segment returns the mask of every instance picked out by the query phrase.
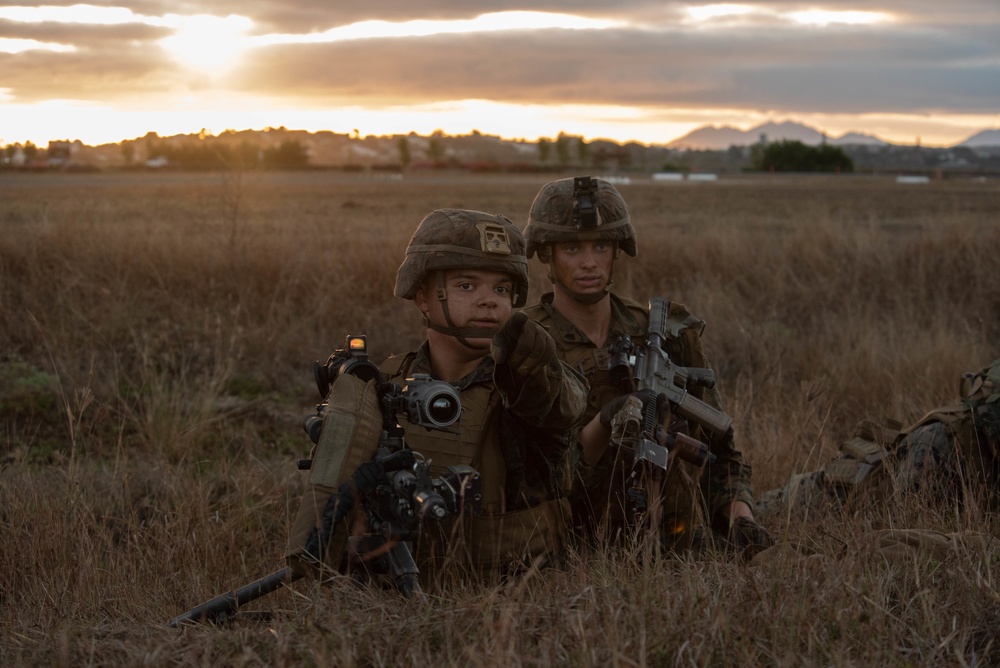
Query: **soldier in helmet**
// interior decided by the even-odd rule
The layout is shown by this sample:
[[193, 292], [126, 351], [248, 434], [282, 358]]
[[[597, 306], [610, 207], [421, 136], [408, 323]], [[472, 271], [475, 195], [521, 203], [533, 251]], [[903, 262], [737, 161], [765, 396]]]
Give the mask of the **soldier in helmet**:
[[[625, 458], [609, 445], [611, 409], [621, 406], [623, 390], [610, 369], [611, 345], [623, 334], [640, 344], [648, 330], [648, 308], [612, 292], [614, 266], [622, 251], [633, 258], [637, 252], [636, 237], [625, 202], [615, 186], [599, 178], [581, 177], [552, 181], [543, 186], [532, 203], [525, 232], [528, 257], [536, 256], [547, 265], [553, 291], [543, 295], [539, 303], [524, 310], [554, 336], [559, 357], [586, 377], [590, 387], [579, 447], [570, 451], [568, 469], [576, 471], [570, 486], [574, 526], [591, 539], [599, 524], [615, 534], [626, 523], [624, 495]], [[709, 439], [693, 426], [675, 423], [669, 429], [683, 431], [702, 440], [708, 440], [717, 460], [700, 471], [674, 457], [666, 478], [664, 498], [673, 499], [663, 510], [663, 534], [674, 537], [671, 547], [689, 545], [703, 537], [708, 526], [740, 550], [770, 545], [770, 537], [753, 519], [750, 469], [734, 444], [732, 432]], [[670, 335], [664, 346], [672, 361], [679, 366], [710, 368], [700, 339], [705, 324], [679, 303], [670, 303], [668, 311]], [[698, 388], [691, 393], [718, 408], [718, 393]]]
[[932, 410], [911, 426], [901, 430], [901, 424], [891, 420], [882, 425], [868, 419], [861, 422], [850, 439], [841, 444], [841, 453], [819, 470], [793, 475], [783, 487], [763, 493], [756, 503], [763, 517], [805, 519], [809, 515], [859, 504], [890, 504], [918, 496], [926, 502], [967, 502], [977, 498], [995, 507], [1000, 498], [1000, 362], [1000, 358], [981, 371], [963, 375], [960, 385], [960, 401]]
[[[397, 275], [394, 295], [415, 303], [427, 328], [427, 338], [417, 351], [387, 359], [379, 368], [389, 381], [404, 385], [405, 379], [419, 373], [453, 384], [459, 391], [463, 410], [456, 429], [445, 433], [404, 424], [406, 444], [429, 460], [435, 477], [448, 466], [470, 466], [480, 473], [482, 498], [480, 515], [463, 518], [461, 525], [422, 534], [415, 554], [422, 578], [434, 580], [445, 571], [484, 575], [527, 564], [538, 564], [558, 559], [568, 532], [568, 507], [559, 471], [569, 442], [565, 434], [573, 431], [586, 406], [585, 380], [557, 359], [554, 340], [540, 325], [511, 310], [525, 303], [528, 288], [524, 238], [507, 218], [471, 210], [441, 209], [426, 215], [412, 236]], [[322, 522], [325, 503], [361, 462], [371, 459], [380, 425], [364, 384], [342, 373], [332, 385], [323, 429], [314, 456], [310, 488], [303, 501], [290, 542], [289, 564], [300, 573], [318, 574], [319, 551], [333, 570], [345, 568], [349, 529], [338, 528], [324, 549], [312, 549], [308, 538]]]

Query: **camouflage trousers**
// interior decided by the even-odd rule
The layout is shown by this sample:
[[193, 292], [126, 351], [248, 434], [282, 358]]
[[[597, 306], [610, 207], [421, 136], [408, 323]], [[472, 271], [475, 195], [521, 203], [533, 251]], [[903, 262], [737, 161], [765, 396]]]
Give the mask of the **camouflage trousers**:
[[811, 514], [837, 509], [862, 498], [875, 503], [886, 502], [896, 496], [907, 494], [919, 494], [922, 498], [942, 500], [956, 498], [961, 494], [963, 483], [961, 459], [955, 444], [952, 431], [941, 422], [932, 422], [915, 429], [901, 439], [885, 457], [880, 465], [855, 484], [840, 484], [829, 481], [824, 469], [793, 475], [783, 487], [763, 493], [755, 502], [757, 516], [778, 515], [795, 518], [803, 518]]

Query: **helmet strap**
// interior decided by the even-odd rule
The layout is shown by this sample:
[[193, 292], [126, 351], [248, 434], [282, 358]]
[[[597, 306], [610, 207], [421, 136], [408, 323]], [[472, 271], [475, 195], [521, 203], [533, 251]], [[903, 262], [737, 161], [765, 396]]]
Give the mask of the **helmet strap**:
[[454, 337], [464, 346], [478, 351], [480, 348], [472, 345], [467, 339], [472, 338], [493, 338], [500, 328], [462, 328], [456, 327], [450, 315], [445, 284], [444, 271], [438, 271], [438, 284], [436, 295], [441, 307], [447, 326], [436, 325], [425, 315], [424, 320], [427, 327], [442, 334]]

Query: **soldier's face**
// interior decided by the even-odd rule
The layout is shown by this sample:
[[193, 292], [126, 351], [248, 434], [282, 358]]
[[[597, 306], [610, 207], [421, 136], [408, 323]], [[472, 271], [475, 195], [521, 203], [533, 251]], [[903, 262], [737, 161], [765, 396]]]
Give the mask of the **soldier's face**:
[[[469, 328], [497, 330], [511, 317], [514, 283], [508, 274], [489, 270], [469, 269], [456, 269], [443, 271], [448, 312], [451, 322], [445, 317], [443, 305], [437, 296], [440, 275], [436, 272], [429, 277], [418, 290], [414, 298], [415, 304], [432, 323], [445, 327]], [[492, 338], [470, 338], [468, 343], [488, 350]]]
[[550, 262], [550, 268], [556, 289], [563, 287], [575, 293], [585, 295], [602, 293], [610, 278], [615, 258], [614, 244], [608, 241], [599, 240], [595, 241], [562, 242], [553, 244]]

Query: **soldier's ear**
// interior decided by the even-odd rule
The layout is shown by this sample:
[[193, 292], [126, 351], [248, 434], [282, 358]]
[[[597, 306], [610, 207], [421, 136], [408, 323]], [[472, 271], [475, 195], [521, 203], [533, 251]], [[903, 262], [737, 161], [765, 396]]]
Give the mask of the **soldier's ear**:
[[428, 291], [426, 277], [418, 286], [413, 298], [413, 301], [417, 308], [426, 316], [428, 312], [429, 306], [427, 297]]

